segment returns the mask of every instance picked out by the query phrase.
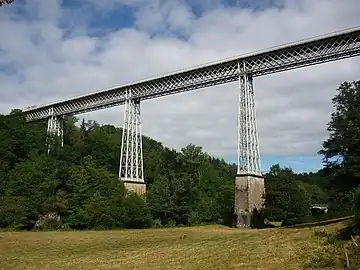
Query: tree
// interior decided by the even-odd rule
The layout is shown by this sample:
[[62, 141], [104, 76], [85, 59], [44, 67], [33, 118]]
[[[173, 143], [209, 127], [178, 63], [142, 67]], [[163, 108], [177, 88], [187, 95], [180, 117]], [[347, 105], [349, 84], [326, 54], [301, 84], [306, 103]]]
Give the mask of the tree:
[[304, 187], [299, 187], [294, 173], [288, 168], [280, 168], [279, 164], [271, 166], [269, 173], [265, 175], [265, 187], [266, 191], [265, 196], [265, 211], [267, 216], [275, 220], [283, 220], [302, 217], [308, 215], [310, 210], [310, 198]]
[[148, 206], [144, 200], [136, 194], [132, 193], [126, 198], [124, 205], [125, 210], [124, 223], [127, 229], [128, 228], [144, 228], [151, 227], [152, 223], [152, 218], [150, 212], [150, 210]]
[[322, 143], [322, 149], [318, 152], [324, 156], [324, 161], [326, 166], [334, 176], [332, 186], [340, 191], [347, 191], [352, 189], [360, 184], [360, 98], [360, 81], [355, 82], [343, 82], [337, 90], [337, 94], [332, 100], [335, 111], [331, 115], [331, 119], [327, 128], [330, 134], [329, 138]]
[[328, 198], [327, 193], [318, 186], [314, 184], [309, 184], [305, 182], [298, 181], [298, 184], [299, 188], [303, 188], [310, 198], [311, 205], [312, 204], [325, 204], [328, 202]]

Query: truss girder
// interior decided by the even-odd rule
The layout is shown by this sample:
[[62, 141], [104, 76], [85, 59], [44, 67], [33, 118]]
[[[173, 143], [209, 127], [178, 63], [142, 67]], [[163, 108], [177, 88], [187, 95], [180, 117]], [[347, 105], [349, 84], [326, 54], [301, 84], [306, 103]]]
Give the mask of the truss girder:
[[133, 97], [142, 100], [150, 99], [173, 94], [194, 90], [211, 86], [235, 81], [239, 79], [238, 68], [238, 63], [245, 64], [246, 68], [243, 72], [252, 74], [252, 77], [267, 75], [273, 73], [299, 68], [356, 56], [360, 55], [360, 28], [357, 29], [308, 41], [300, 42], [265, 51], [252, 54], [197, 68], [147, 80], [113, 88], [76, 98], [39, 107], [24, 110], [27, 115], [27, 120], [30, 121], [47, 118], [49, 108], [54, 107], [54, 116], [71, 115], [78, 114], [124, 104], [126, 99], [125, 94], [131, 90]]
[[141, 129], [140, 110], [140, 100], [131, 98], [131, 91], [127, 91], [126, 96], [124, 118], [124, 123], [122, 137], [120, 160], [119, 174], [119, 178], [124, 181], [137, 182], [144, 182], [143, 171], [143, 158]]

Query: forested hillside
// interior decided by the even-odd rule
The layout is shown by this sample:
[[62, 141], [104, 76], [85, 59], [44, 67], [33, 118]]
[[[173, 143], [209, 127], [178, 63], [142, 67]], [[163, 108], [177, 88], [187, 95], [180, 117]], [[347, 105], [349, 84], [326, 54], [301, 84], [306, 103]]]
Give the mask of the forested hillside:
[[[15, 110], [8, 115], [0, 115], [0, 227], [19, 228], [33, 228], [38, 218], [52, 212], [58, 214], [61, 220], [50, 226], [79, 229], [100, 228], [138, 228], [154, 226], [192, 225], [206, 223], [232, 224], [233, 216], [234, 181], [236, 166], [204, 153], [200, 146], [188, 145], [179, 152], [168, 148], [148, 137], [143, 137], [145, 180], [147, 184], [146, 199], [133, 194], [127, 196], [122, 182], [117, 179], [122, 129], [109, 125], [100, 125], [93, 121], [76, 124], [78, 120], [73, 117], [66, 118], [64, 128], [64, 148], [54, 147], [48, 156], [46, 152], [46, 121], [27, 123], [21, 111]], [[351, 84], [346, 82], [340, 86], [338, 95], [334, 99], [335, 110], [329, 126], [330, 138], [324, 142], [321, 154], [325, 156], [326, 166], [317, 173], [296, 174], [289, 168], [282, 168], [275, 164], [265, 176], [266, 195], [265, 200], [265, 215], [272, 220], [286, 220], [304, 217], [310, 215], [310, 205], [316, 203], [330, 203], [330, 211], [339, 215], [352, 209], [354, 194], [354, 190], [360, 182], [360, 82]]]
[[109, 227], [143, 227], [154, 225], [194, 224], [205, 222], [231, 223], [232, 213], [235, 166], [226, 164], [223, 160], [213, 158], [202, 152], [201, 147], [190, 145], [178, 152], [164, 147], [159, 143], [147, 137], [143, 138], [144, 156], [144, 167], [148, 191], [146, 201], [134, 195], [125, 198], [125, 190], [122, 182], [118, 180], [118, 172], [121, 136], [122, 130], [108, 125], [101, 126], [92, 121], [88, 123], [82, 122], [79, 128], [75, 125], [76, 119], [71, 117], [66, 120], [64, 131], [64, 148], [56, 148], [51, 151], [49, 156], [45, 154], [46, 122], [25, 123], [24, 117], [20, 111], [13, 111], [9, 116], [0, 116], [0, 227], [13, 227], [32, 226], [41, 214], [55, 212], [60, 214], [65, 227], [78, 228]]

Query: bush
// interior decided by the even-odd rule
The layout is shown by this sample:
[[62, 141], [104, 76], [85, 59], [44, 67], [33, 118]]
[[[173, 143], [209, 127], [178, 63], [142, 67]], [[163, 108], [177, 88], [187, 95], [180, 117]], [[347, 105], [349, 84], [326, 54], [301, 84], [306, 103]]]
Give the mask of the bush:
[[150, 210], [148, 206], [144, 200], [136, 194], [132, 193], [126, 197], [124, 204], [125, 211], [124, 224], [126, 228], [132, 228], [136, 229], [147, 228], [151, 227], [152, 223], [152, 218], [150, 212]]
[[329, 232], [323, 229], [314, 231], [314, 236], [318, 237], [323, 239], [324, 241], [317, 249], [312, 252], [311, 256], [309, 256], [305, 262], [304, 268], [308, 269], [308, 268], [312, 269], [319, 268], [324, 269], [343, 268], [342, 255], [343, 257], [342, 249], [339, 241], [339, 236], [338, 232]]
[[56, 229], [60, 228], [61, 224], [61, 220], [59, 214], [54, 212], [55, 213], [48, 213], [45, 215], [41, 215], [37, 221], [36, 222], [34, 227], [37, 229]]
[[153, 223], [153, 226], [151, 227], [156, 228], [161, 228], [162, 226], [162, 224], [161, 219], [157, 218], [159, 219], [155, 219]]
[[323, 246], [319, 246], [316, 250], [314, 250], [312, 254], [306, 261], [304, 267], [306, 269], [313, 269], [317, 268], [326, 269], [333, 269], [333, 267], [338, 267], [342, 266], [342, 264], [339, 258], [342, 256], [341, 249], [340, 250], [339, 246], [328, 244]]
[[169, 219], [167, 223], [164, 227], [168, 228], [175, 227], [176, 227], [177, 224], [175, 223], [177, 222], [171, 219], [170, 220]]
[[358, 186], [349, 196], [353, 202], [353, 209], [355, 217], [354, 220], [356, 227], [359, 228], [360, 226], [360, 186]]

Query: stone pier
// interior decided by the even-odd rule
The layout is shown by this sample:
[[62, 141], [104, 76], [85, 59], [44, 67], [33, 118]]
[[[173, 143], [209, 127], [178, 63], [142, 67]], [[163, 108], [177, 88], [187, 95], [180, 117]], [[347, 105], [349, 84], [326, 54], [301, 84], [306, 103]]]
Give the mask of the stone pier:
[[124, 181], [124, 184], [126, 189], [131, 192], [135, 192], [138, 195], [142, 195], [146, 193], [146, 184], [145, 182], [131, 181]]
[[238, 174], [235, 178], [235, 198], [234, 207], [235, 219], [236, 227], [248, 227], [252, 226], [252, 215], [255, 208], [259, 212], [263, 207], [264, 202], [263, 195], [265, 192], [264, 177], [260, 175], [244, 174]]

